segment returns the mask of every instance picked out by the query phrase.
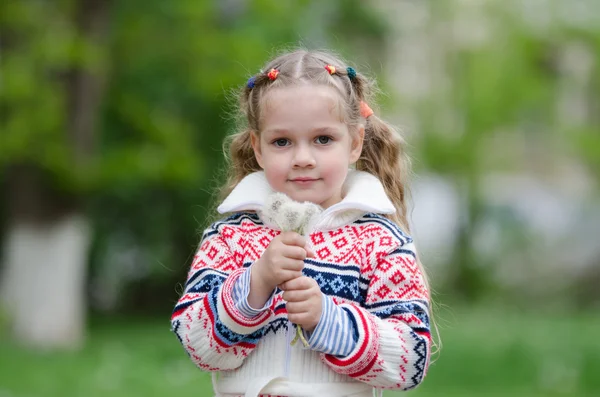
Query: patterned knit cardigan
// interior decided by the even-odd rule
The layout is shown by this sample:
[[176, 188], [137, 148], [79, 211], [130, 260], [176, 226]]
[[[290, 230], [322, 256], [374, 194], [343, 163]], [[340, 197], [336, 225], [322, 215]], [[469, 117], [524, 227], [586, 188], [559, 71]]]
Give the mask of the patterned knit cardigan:
[[[304, 275], [315, 279], [324, 293], [349, 316], [356, 345], [352, 352], [343, 358], [295, 345], [292, 349], [288, 344], [294, 332], [293, 326], [288, 320], [282, 292], [277, 289], [269, 308], [254, 318], [247, 318], [239, 311], [233, 298], [233, 287], [237, 279], [260, 257], [271, 241], [280, 232], [265, 225], [255, 212], [240, 212], [212, 225], [205, 232], [190, 269], [184, 291], [172, 314], [172, 329], [195, 364], [204, 371], [221, 371], [221, 381], [243, 385], [256, 377], [280, 375], [299, 383], [324, 382], [361, 382], [376, 388], [408, 390], [417, 386], [425, 376], [429, 362], [431, 339], [428, 313], [429, 293], [416, 261], [413, 241], [397, 225], [380, 215], [368, 213], [350, 223], [332, 230], [314, 232], [308, 237], [317, 258], [305, 260]], [[245, 391], [241, 385], [239, 395]]]

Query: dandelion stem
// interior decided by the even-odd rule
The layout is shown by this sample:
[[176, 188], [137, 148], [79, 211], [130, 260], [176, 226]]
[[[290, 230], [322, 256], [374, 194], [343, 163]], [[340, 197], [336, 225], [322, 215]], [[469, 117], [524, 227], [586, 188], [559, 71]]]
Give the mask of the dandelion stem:
[[304, 336], [302, 331], [302, 327], [299, 325], [297, 325], [296, 332], [296, 334], [294, 338], [291, 342], [291, 346], [294, 346], [297, 342], [300, 339], [305, 347], [309, 347], [309, 346], [308, 342]]

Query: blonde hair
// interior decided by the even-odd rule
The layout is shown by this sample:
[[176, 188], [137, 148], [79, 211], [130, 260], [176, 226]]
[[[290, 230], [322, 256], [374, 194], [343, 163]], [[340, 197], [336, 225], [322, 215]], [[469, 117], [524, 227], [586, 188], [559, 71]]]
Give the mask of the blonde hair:
[[[405, 149], [405, 141], [398, 131], [374, 114], [365, 119], [361, 116], [360, 107], [361, 102], [371, 103], [375, 88], [375, 82], [364, 75], [348, 68], [347, 63], [331, 53], [322, 51], [298, 50], [282, 54], [269, 62], [263, 67], [263, 71], [252, 78], [252, 84], [246, 84], [239, 94], [239, 108], [242, 124], [238, 131], [226, 140], [224, 148], [226, 157], [228, 161], [227, 180], [220, 190], [220, 198], [224, 199], [244, 177], [261, 169], [255, 157], [251, 142], [251, 132], [260, 133], [261, 111], [265, 109], [266, 94], [273, 89], [297, 84], [308, 83], [333, 87], [340, 95], [343, 121], [348, 125], [350, 131], [356, 131], [359, 125], [364, 125], [365, 129], [362, 153], [355, 166], [357, 170], [366, 171], [377, 177], [382, 183], [386, 193], [396, 208], [396, 212], [385, 216], [401, 227], [405, 232], [410, 233], [407, 211], [408, 191], [411, 163]], [[429, 285], [426, 272], [417, 256], [417, 262], [429, 291]], [[272, 69], [277, 69], [279, 73], [273, 81], [268, 76], [268, 72]], [[335, 67], [335, 72], [331, 73], [325, 69], [326, 64]]]

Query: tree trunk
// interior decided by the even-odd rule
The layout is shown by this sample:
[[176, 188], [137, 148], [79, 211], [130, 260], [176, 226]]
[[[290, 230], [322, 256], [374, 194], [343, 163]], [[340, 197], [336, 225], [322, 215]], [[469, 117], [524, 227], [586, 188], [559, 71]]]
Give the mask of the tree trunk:
[[[8, 220], [3, 249], [4, 255], [4, 271], [0, 298], [8, 313], [16, 338], [25, 344], [45, 348], [76, 348], [84, 342], [85, 314], [87, 306], [85, 289], [89, 247], [91, 239], [91, 228], [81, 206], [84, 198], [74, 191], [60, 190], [56, 182], [60, 175], [52, 175], [31, 161], [11, 167], [6, 174]], [[94, 74], [81, 67], [65, 70], [61, 77], [68, 106], [65, 119], [66, 145], [71, 148], [73, 169], [78, 171], [93, 154], [95, 138], [94, 128], [102, 94], [103, 77], [96, 67]], [[79, 0], [74, 5], [73, 13], [66, 18], [72, 20], [76, 35], [91, 44], [102, 48], [102, 41], [106, 37], [108, 16], [108, 0]]]
[[453, 257], [451, 263], [452, 269], [449, 283], [457, 295], [470, 303], [482, 297], [490, 286], [489, 276], [486, 276], [486, 268], [482, 263], [478, 263], [478, 258], [476, 257], [472, 240], [473, 240], [475, 229], [479, 223], [483, 212], [477, 179], [476, 175], [471, 175], [467, 177], [466, 184], [463, 188], [463, 193], [465, 197], [466, 208], [462, 216], [462, 223], [457, 232], [457, 240]]
[[4, 272], [2, 294], [3, 302], [8, 312], [16, 339], [25, 344], [44, 348], [63, 347], [76, 348], [83, 342], [86, 304], [84, 288], [88, 246], [90, 241], [90, 231], [87, 220], [79, 213], [76, 201], [67, 194], [53, 190], [46, 175], [35, 166], [20, 166], [9, 169], [7, 184], [9, 219], [4, 241]]

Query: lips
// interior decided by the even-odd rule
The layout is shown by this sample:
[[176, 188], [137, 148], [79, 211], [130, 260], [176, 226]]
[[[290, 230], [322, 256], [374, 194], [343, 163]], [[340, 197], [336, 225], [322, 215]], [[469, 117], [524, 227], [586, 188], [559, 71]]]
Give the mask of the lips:
[[315, 181], [319, 179], [317, 178], [299, 177], [300, 178], [295, 178], [291, 179], [291, 181], [296, 182], [306, 182]]

